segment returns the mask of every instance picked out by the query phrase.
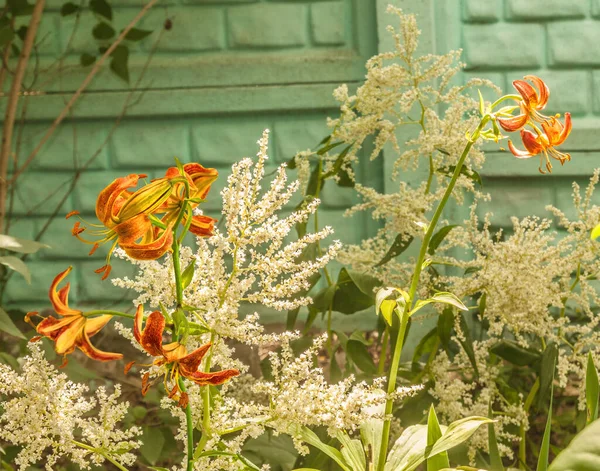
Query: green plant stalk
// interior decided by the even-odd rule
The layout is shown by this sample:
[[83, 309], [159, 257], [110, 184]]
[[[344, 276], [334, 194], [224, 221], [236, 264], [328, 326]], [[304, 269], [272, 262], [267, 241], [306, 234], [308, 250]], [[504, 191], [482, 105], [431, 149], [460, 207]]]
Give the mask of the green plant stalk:
[[[187, 440], [187, 471], [193, 471], [193, 461], [194, 445], [193, 434], [194, 428], [191, 407], [188, 401], [185, 412], [186, 412], [186, 418]], [[179, 386], [182, 392], [183, 393], [187, 393], [184, 380], [181, 376], [179, 379]]]
[[88, 445], [74, 440], [71, 440], [72, 443], [79, 447], [100, 455], [110, 462], [120, 470], [123, 471], [130, 471], [115, 460], [109, 455], [104, 452], [103, 451]]
[[387, 350], [389, 342], [389, 332], [387, 324], [383, 334], [382, 344], [379, 362], [378, 367], [378, 375], [382, 375], [384, 373], [387, 354]]
[[[397, 375], [406, 326], [408, 322], [409, 314], [415, 303], [415, 297], [428, 247], [438, 222], [455, 186], [465, 161], [473, 145], [479, 137], [481, 131], [490, 119], [490, 115], [485, 115], [481, 120], [478, 126], [471, 136], [462, 153], [446, 190], [433, 215], [423, 239], [412, 278], [409, 293], [409, 302], [405, 303], [404, 311], [401, 317], [401, 324], [394, 349], [387, 390], [388, 396], [392, 394], [396, 388]], [[383, 425], [381, 446], [379, 454], [379, 462], [378, 471], [383, 471], [386, 459], [391, 425], [390, 420], [385, 420]], [[393, 400], [390, 396], [386, 402], [385, 412], [386, 416], [392, 413], [393, 405]]]
[[[172, 248], [173, 252], [172, 256], [173, 262], [175, 281], [177, 308], [181, 308], [183, 304], [183, 289], [180, 258], [180, 242], [174, 229]], [[193, 471], [193, 456], [194, 452], [193, 433], [194, 427], [191, 408], [189, 401], [186, 408], [187, 450], [187, 471]], [[177, 228], [186, 209], [188, 203], [183, 203], [179, 216], [174, 227]], [[186, 393], [186, 390], [183, 378], [180, 377], [178, 382], [182, 393]], [[185, 229], [182, 234], [182, 239], [185, 235]]]

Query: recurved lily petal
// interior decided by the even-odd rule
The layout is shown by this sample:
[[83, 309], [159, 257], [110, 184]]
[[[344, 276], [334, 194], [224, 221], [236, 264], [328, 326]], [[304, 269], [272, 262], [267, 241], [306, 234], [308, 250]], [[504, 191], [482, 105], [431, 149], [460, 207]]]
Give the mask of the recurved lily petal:
[[183, 375], [188, 379], [201, 386], [206, 385], [213, 385], [215, 386], [223, 384], [231, 378], [240, 375], [238, 370], [229, 369], [216, 372], [211, 372], [207, 373], [199, 371], [197, 371], [192, 374], [188, 375]]
[[72, 323], [72, 322], [77, 318], [73, 316], [65, 317], [61, 319], [57, 319], [51, 316], [45, 318], [35, 327], [37, 332], [41, 335], [49, 338], [54, 341], [58, 336], [62, 330]]
[[151, 242], [139, 244], [134, 242], [120, 244], [121, 248], [131, 257], [138, 260], [154, 260], [159, 258], [167, 252], [171, 246], [173, 241], [173, 234], [170, 226], [164, 230], [160, 236]]
[[184, 170], [191, 178], [196, 188], [196, 193], [193, 197], [198, 197], [204, 199], [208, 193], [212, 184], [218, 177], [218, 171], [213, 168], [206, 168], [197, 163], [189, 163], [184, 165]]
[[146, 174], [131, 174], [125, 177], [121, 177], [116, 179], [104, 189], [100, 193], [96, 202], [96, 214], [99, 220], [106, 225], [112, 225], [112, 218], [120, 208], [126, 199], [123, 195], [130, 195], [125, 191], [136, 186], [138, 182], [139, 178], [145, 178]]
[[534, 83], [538, 90], [537, 95], [536, 93], [537, 109], [540, 110], [544, 109], [548, 101], [550, 93], [549, 89], [545, 82], [540, 78], [534, 75], [526, 75], [523, 79], [529, 80]]
[[210, 348], [212, 344], [208, 343], [198, 348], [189, 354], [178, 360], [185, 377], [186, 373], [193, 373], [197, 371], [201, 364], [202, 360]]
[[189, 229], [194, 235], [201, 237], [209, 237], [213, 235], [214, 231], [214, 227], [217, 220], [213, 218], [206, 216], [202, 215], [192, 216], [192, 220]]
[[[95, 360], [102, 361], [110, 361], [122, 359], [123, 355], [119, 353], [115, 353], [107, 352], [100, 350], [92, 345], [89, 338], [93, 334], [89, 334], [87, 330], [87, 324], [77, 341], [77, 347], [85, 354], [89, 357]], [[112, 316], [108, 316], [109, 318]]]
[[500, 117], [496, 119], [498, 123], [506, 132], [513, 132], [518, 130], [524, 127], [527, 122], [529, 118], [528, 114], [525, 113], [505, 118]]
[[557, 146], [562, 144], [566, 140], [569, 135], [571, 131], [572, 127], [571, 115], [567, 112], [565, 115], [565, 121], [564, 126], [560, 121], [553, 116], [549, 121], [542, 123], [542, 127], [544, 131], [548, 138], [549, 144], [552, 146]]
[[106, 314], [86, 319], [86, 322], [83, 330], [88, 335], [86, 336], [91, 337], [97, 333], [112, 319], [111, 315]]
[[521, 133], [522, 142], [529, 153], [533, 155], [536, 155], [544, 151], [547, 146], [547, 143], [545, 143], [542, 136], [537, 136], [533, 133], [527, 130], [522, 130]]
[[67, 283], [64, 287], [57, 291], [58, 286], [72, 270], [72, 266], [69, 266], [66, 270], [60, 273], [56, 276], [51, 284], [49, 291], [49, 297], [56, 313], [62, 316], [74, 316], [82, 314], [80, 310], [73, 309], [68, 306], [68, 295], [70, 287], [70, 283]]
[[113, 229], [117, 235], [119, 243], [122, 244], [132, 243], [144, 236], [152, 227], [149, 217], [145, 214], [139, 214], [116, 225]]
[[[145, 327], [141, 331], [138, 326], [139, 343], [150, 356], [163, 356], [162, 344], [163, 340], [162, 339], [166, 322], [164, 317], [159, 311], [155, 311], [150, 314], [146, 320]], [[139, 317], [141, 317], [139, 309], [136, 313], [136, 319], [135, 324], [140, 325]]]
[[85, 325], [86, 321], [85, 317], [78, 317], [72, 321], [69, 325], [59, 331], [55, 341], [55, 350], [57, 354], [65, 355], [73, 352], [76, 346], [77, 340]]

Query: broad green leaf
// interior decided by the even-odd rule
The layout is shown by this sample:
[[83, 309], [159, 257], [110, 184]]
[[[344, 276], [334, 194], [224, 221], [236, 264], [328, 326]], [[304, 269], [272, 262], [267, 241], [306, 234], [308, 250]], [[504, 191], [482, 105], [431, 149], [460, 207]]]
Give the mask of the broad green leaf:
[[443, 227], [436, 232], [432, 237], [429, 244], [428, 249], [428, 253], [432, 255], [434, 254], [436, 250], [444, 239], [449, 233], [453, 229], [459, 225], [449, 225], [444, 227]]
[[374, 267], [378, 267], [383, 265], [401, 254], [409, 247], [412, 242], [414, 238], [411, 236], [405, 240], [405, 234], [398, 234], [395, 239], [391, 246], [385, 255]]
[[323, 185], [323, 183], [320, 178], [320, 165], [315, 165], [310, 175], [306, 190], [305, 195], [314, 197], [318, 194], [320, 194], [320, 190]]
[[[370, 458], [369, 463], [372, 463], [372, 469], [377, 470], [379, 463], [379, 451], [381, 447], [381, 441], [384, 421], [375, 417], [367, 420], [360, 425], [360, 436], [366, 450]], [[385, 405], [381, 404], [377, 406], [370, 406], [373, 410], [373, 416], [383, 416], [385, 409]]]
[[412, 471], [421, 463], [425, 460], [425, 452], [427, 448], [427, 425], [414, 425], [406, 428], [395, 442], [390, 451], [383, 471]]
[[556, 343], [550, 342], [546, 347], [541, 358], [539, 379], [540, 377], [540, 386], [538, 396], [538, 408], [541, 408], [546, 399], [551, 387], [554, 378], [555, 368], [558, 356], [558, 349]]
[[333, 355], [330, 360], [329, 377], [330, 383], [335, 384], [339, 382], [343, 377], [343, 376], [342, 372], [335, 355]]
[[276, 436], [272, 431], [268, 430], [259, 437], [245, 441], [242, 451], [242, 454], [247, 456], [250, 453], [257, 455], [264, 463], [256, 463], [257, 465], [261, 464], [272, 463], [281, 466], [281, 470], [288, 470], [293, 468], [297, 458], [298, 454], [294, 447], [293, 441], [289, 436], [282, 434]]
[[494, 422], [486, 417], [478, 417], [474, 416], [458, 420], [450, 424], [444, 432], [442, 437], [437, 441], [429, 453], [430, 456], [446, 451], [462, 443], [470, 438], [477, 430], [482, 425]]
[[[436, 442], [442, 437], [442, 432], [433, 405], [431, 405], [429, 410], [427, 428], [427, 447], [433, 447]], [[447, 452], [443, 452], [436, 455], [430, 456], [427, 460], [427, 471], [439, 471], [450, 466]]]
[[553, 386], [551, 383], [550, 390], [550, 401], [546, 423], [539, 454], [537, 466], [536, 471], [547, 471], [548, 467], [549, 459], [550, 444], [551, 432], [552, 412], [553, 400]]
[[62, 17], [68, 16], [78, 11], [79, 11], [79, 6], [72, 2], [67, 2], [62, 5], [62, 6], [60, 10], [60, 13]]
[[303, 441], [316, 448], [324, 453], [331, 458], [341, 467], [343, 471], [353, 471], [350, 467], [339, 450], [322, 442], [316, 434], [311, 430], [304, 426], [301, 426], [297, 424], [292, 424], [290, 427], [292, 435], [299, 437]]
[[375, 294], [373, 290], [380, 282], [373, 277], [343, 268], [340, 271], [336, 284], [336, 288], [333, 300], [333, 310], [339, 312], [346, 314], [351, 314], [368, 308], [374, 305], [375, 301]]
[[81, 66], [86, 67], [92, 64], [96, 61], [96, 57], [88, 53], [82, 53], [80, 57], [80, 62]]
[[189, 286], [193, 279], [194, 274], [195, 270], [195, 260], [192, 260], [187, 267], [186, 267], [181, 276], [181, 282], [184, 290]]
[[363, 372], [374, 375], [377, 374], [377, 368], [366, 346], [361, 342], [354, 340], [348, 340], [346, 347], [346, 352], [354, 364]]
[[103, 22], [99, 22], [92, 30], [92, 34], [95, 39], [100, 40], [107, 40], [112, 38], [115, 34], [115, 30], [108, 24]]
[[31, 284], [31, 274], [27, 266], [20, 258], [13, 256], [2, 256], [0, 259], [0, 264], [6, 266], [22, 275], [24, 277], [28, 284]]
[[336, 437], [340, 442], [342, 455], [353, 471], [362, 471], [366, 470], [366, 458], [361, 441], [356, 439], [351, 439], [345, 431], [339, 431], [336, 433]]
[[586, 395], [587, 417], [587, 422], [588, 424], [596, 420], [598, 417], [599, 389], [600, 390], [598, 375], [591, 351], [588, 354], [586, 374]]
[[3, 234], [0, 234], [0, 248], [15, 252], [30, 254], [34, 253], [43, 248], [50, 248], [50, 246], [35, 241], [23, 239], [18, 238]]
[[25, 339], [25, 337], [13, 322], [9, 315], [4, 309], [0, 308], [0, 330], [18, 338]]
[[129, 84], [129, 71], [128, 67], [129, 49], [123, 45], [118, 45], [111, 55], [112, 59], [110, 64], [110, 68], [115, 74]]
[[90, 9], [95, 13], [109, 20], [112, 20], [112, 9], [109, 3], [105, 0], [90, 0]]
[[428, 299], [422, 300], [417, 301], [414, 308], [410, 311], [409, 315], [412, 315], [417, 312], [426, 305], [433, 303], [441, 303], [451, 305], [459, 309], [464, 311], [468, 311], [468, 308], [462, 303], [458, 297], [451, 293], [447, 292], [438, 292]]
[[490, 348], [490, 352], [493, 353], [515, 365], [520, 366], [526, 366], [531, 365], [541, 359], [540, 353], [532, 350], [526, 349], [511, 341], [507, 340], [503, 340], [497, 343]]
[[131, 28], [127, 33], [125, 37], [126, 40], [133, 41], [139, 41], [145, 38], [151, 34], [152, 34], [152, 30], [146, 30], [135, 28]]
[[600, 470], [600, 441], [598, 438], [600, 435], [600, 420], [596, 420], [590, 424], [574, 437], [570, 443], [556, 458], [549, 467], [547, 471], [596, 471]]
[[140, 448], [141, 455], [152, 465], [156, 463], [160, 457], [165, 443], [165, 439], [161, 428], [145, 426], [143, 430], [142, 445]]

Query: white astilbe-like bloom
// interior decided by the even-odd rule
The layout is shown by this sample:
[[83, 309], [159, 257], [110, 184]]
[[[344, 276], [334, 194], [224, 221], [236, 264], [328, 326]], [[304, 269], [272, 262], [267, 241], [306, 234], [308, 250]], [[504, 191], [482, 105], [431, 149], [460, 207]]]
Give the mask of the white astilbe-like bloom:
[[[302, 438], [294, 432], [298, 426], [326, 426], [333, 436], [336, 430], [352, 431], [369, 418], [377, 407], [385, 402], [387, 397], [383, 390], [384, 378], [376, 379], [371, 386], [364, 382], [356, 383], [353, 375], [334, 384], [329, 384], [325, 378], [321, 369], [315, 366], [315, 359], [326, 341], [326, 335], [316, 339], [312, 347], [296, 358], [288, 341], [284, 342], [280, 352], [272, 352], [270, 358], [272, 380], [257, 381], [254, 391], [265, 395], [269, 398], [271, 420], [269, 426], [280, 432], [291, 434], [299, 451], [306, 454], [307, 449], [302, 443]], [[407, 397], [419, 390], [420, 386], [409, 388], [398, 388], [394, 395], [395, 399]]]
[[[391, 152], [396, 154], [393, 178], [399, 181], [397, 190], [386, 189], [387, 194], [358, 185], [357, 190], [364, 201], [347, 211], [348, 216], [360, 211], [370, 210], [375, 220], [384, 220], [384, 231], [358, 245], [343, 247], [339, 260], [357, 270], [366, 270], [387, 285], [393, 285], [407, 278], [406, 273], [410, 268], [397, 263], [389, 266], [374, 267], [373, 261], [381, 260], [397, 237], [404, 241], [423, 238], [422, 226], [429, 223], [426, 217], [441, 199], [449, 178], [467, 144], [466, 133], [475, 129], [481, 119], [477, 112], [478, 103], [467, 93], [475, 87], [490, 87], [499, 92], [498, 88], [485, 79], [471, 79], [463, 86], [450, 86], [451, 81], [465, 65], [459, 62], [460, 50], [443, 55], [415, 55], [419, 33], [415, 17], [390, 6], [388, 11], [398, 16], [400, 25], [399, 30], [389, 27], [395, 42], [395, 50], [377, 55], [368, 61], [366, 81], [351, 97], [346, 86], [341, 87], [333, 94], [341, 104], [341, 117], [330, 121], [334, 138], [353, 145], [350, 156], [356, 155], [369, 135], [375, 138], [375, 146], [370, 158], [376, 158], [386, 144]], [[462, 203], [465, 191], [479, 193], [474, 183], [485, 156], [476, 142], [468, 154], [452, 195], [458, 203]], [[415, 184], [423, 173], [425, 165], [427, 172], [425, 182]], [[401, 133], [407, 141], [401, 146], [397, 139]], [[364, 260], [371, 260], [370, 266], [365, 266]]]
[[[140, 443], [132, 439], [142, 432], [135, 427], [124, 429], [119, 423], [128, 408], [128, 403], [120, 403], [116, 401], [120, 394], [119, 388], [109, 397], [103, 388], [99, 388], [96, 398], [87, 396], [87, 386], [74, 383], [47, 361], [39, 345], [29, 344], [30, 354], [24, 358], [22, 372], [18, 372], [5, 365], [0, 365], [0, 395], [1, 401], [0, 426], [0, 440], [19, 446], [21, 450], [14, 461], [20, 471], [44, 459], [47, 470], [52, 470], [59, 458], [66, 457], [83, 469], [89, 469], [92, 464], [101, 465], [108, 457], [122, 464], [132, 464], [135, 456], [128, 451], [138, 447]], [[98, 405], [99, 415], [89, 415]]]
[[[258, 304], [281, 311], [308, 305], [312, 300], [304, 294], [311, 286], [311, 277], [334, 258], [340, 245], [336, 240], [313, 260], [302, 257], [308, 247], [321, 241], [332, 234], [331, 228], [326, 227], [316, 233], [309, 233], [289, 243], [289, 237], [297, 224], [305, 222], [316, 209], [319, 203], [316, 199], [305, 206], [280, 217], [282, 211], [299, 187], [297, 181], [288, 184], [285, 165], [280, 165], [268, 188], [263, 188], [267, 157], [268, 129], [258, 142], [259, 150], [256, 160], [246, 158], [233, 165], [227, 187], [222, 191], [224, 228], [207, 239], [197, 239], [198, 249], [195, 253], [189, 248], [181, 249], [181, 266], [186, 267], [191, 263], [195, 264], [194, 276], [184, 293], [184, 304], [197, 308], [195, 315], [219, 337], [236, 340], [253, 345], [272, 342], [276, 336], [264, 334], [263, 328], [258, 322], [258, 314], [240, 318], [239, 313], [242, 303]], [[164, 262], [133, 262], [141, 268], [135, 279], [114, 280], [119, 287], [132, 288], [141, 294], [135, 303], [145, 303], [154, 308], [163, 305], [170, 308], [175, 302], [175, 291], [171, 259], [167, 257]]]
[[[475, 341], [472, 346], [477, 370], [476, 372], [465, 350], [461, 348], [451, 361], [446, 352], [439, 353], [431, 365], [431, 375], [435, 382], [429, 392], [436, 400], [436, 410], [446, 423], [472, 416], [488, 417], [491, 404], [496, 422], [494, 426], [501, 455], [513, 460], [513, 446], [520, 438], [510, 431], [511, 426], [528, 428], [528, 418], [522, 404], [523, 398], [516, 404], [508, 404], [499, 391], [496, 382], [501, 370], [501, 365], [489, 363], [489, 350], [492, 345], [490, 341]], [[469, 458], [474, 461], [476, 450], [488, 451], [488, 443], [487, 428], [482, 426], [469, 442]], [[458, 339], [454, 338], [454, 342], [459, 345]]]
[[550, 311], [550, 307], [561, 308], [565, 289], [568, 285], [573, 268], [565, 256], [570, 247], [570, 241], [566, 239], [557, 240], [556, 232], [550, 230], [551, 221], [536, 218], [512, 219], [513, 233], [503, 239], [502, 232], [491, 234], [489, 221], [486, 217], [482, 230], [478, 229], [478, 219], [473, 208], [466, 230], [453, 230], [448, 237], [450, 242], [465, 236], [475, 257], [468, 261], [456, 260], [452, 263], [473, 273], [469, 275], [448, 277], [447, 281], [452, 287], [452, 292], [461, 298], [480, 293], [486, 293], [486, 307], [483, 314], [489, 322], [488, 335], [501, 336], [506, 328], [516, 336], [523, 346], [527, 346], [527, 334], [552, 339], [556, 328], [565, 319], [554, 319]]

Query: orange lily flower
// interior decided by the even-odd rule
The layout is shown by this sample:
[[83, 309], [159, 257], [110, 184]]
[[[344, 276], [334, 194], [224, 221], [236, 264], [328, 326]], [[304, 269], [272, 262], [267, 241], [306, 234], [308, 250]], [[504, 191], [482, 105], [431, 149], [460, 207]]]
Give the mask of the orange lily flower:
[[[183, 165], [184, 176], [188, 182], [189, 194], [189, 199], [202, 200], [206, 198], [212, 184], [218, 178], [218, 171], [213, 168], [206, 168], [196, 162]], [[177, 219], [183, 201], [186, 197], [184, 184], [175, 186], [171, 195], [158, 212], [165, 212], [163, 222], [170, 222]], [[212, 236], [216, 219], [202, 215], [192, 216], [189, 230], [196, 235], [202, 237]], [[172, 167], [167, 170], [164, 179], [172, 179], [182, 176], [178, 167]], [[198, 206], [199, 202], [188, 201], [188, 205], [192, 210]], [[188, 222], [188, 214], [184, 214], [182, 222], [185, 226]]]
[[[203, 359], [211, 346], [209, 342], [188, 354], [186, 347], [177, 341], [163, 345], [163, 334], [166, 322], [164, 316], [158, 311], [152, 312], [146, 320], [145, 328], [143, 325], [143, 309], [140, 304], [136, 312], [134, 323], [134, 335], [136, 339], [148, 354], [157, 358], [153, 361], [152, 366], [168, 366], [164, 378], [165, 389], [169, 390], [167, 380], [171, 381], [173, 385], [169, 394], [170, 398], [178, 399], [181, 406], [186, 407], [188, 398], [186, 394], [182, 392], [179, 386], [179, 377], [183, 377], [201, 386], [208, 385], [221, 385], [231, 378], [239, 375], [239, 371], [234, 369], [223, 370], [216, 372], [208, 372], [197, 371]], [[145, 395], [150, 386], [148, 372], [143, 376], [142, 393]], [[124, 367], [126, 374], [135, 362], [131, 362]]]
[[[498, 117], [497, 122], [503, 129], [509, 132], [513, 132], [523, 128], [530, 119], [542, 123], [550, 119], [538, 112], [544, 109], [548, 101], [549, 95], [549, 89], [542, 79], [533, 75], [526, 75], [523, 80], [517, 80], [513, 81], [514, 88], [518, 91], [522, 98], [519, 104], [521, 113], [515, 116], [507, 117]], [[526, 80], [533, 82], [537, 88], [537, 90], [529, 83]]]
[[52, 316], [45, 317], [36, 327], [31, 321], [31, 317], [40, 315], [36, 312], [27, 313], [25, 320], [32, 325], [40, 336], [34, 337], [32, 341], [39, 340], [42, 336], [50, 338], [55, 344], [56, 353], [64, 356], [63, 367], [67, 362], [67, 355], [72, 353], [77, 347], [89, 357], [96, 360], [105, 361], [117, 360], [122, 358], [123, 354], [104, 352], [91, 345], [90, 338], [101, 330], [111, 319], [112, 315], [107, 314], [89, 318], [82, 311], [70, 308], [68, 304], [68, 296], [70, 288], [70, 283], [66, 283], [61, 289], [57, 290], [58, 286], [71, 271], [73, 267], [69, 267], [54, 278], [49, 291], [49, 297], [55, 311], [62, 318], [58, 319]]
[[561, 162], [561, 166], [566, 161], [572, 160], [570, 154], [558, 151], [555, 147], [562, 144], [567, 138], [572, 128], [570, 113], [565, 113], [565, 121], [564, 125], [557, 119], [553, 117], [542, 123], [543, 132], [539, 132], [537, 135], [528, 130], [521, 130], [521, 137], [526, 151], [515, 148], [510, 139], [508, 142], [508, 147], [515, 157], [522, 159], [526, 159], [542, 153], [540, 163], [540, 173], [545, 173], [542, 169], [543, 158], [545, 157], [546, 163], [545, 168], [551, 173], [552, 167], [549, 156]]
[[[88, 224], [102, 229], [87, 231], [93, 235], [101, 236], [99, 240], [91, 241], [84, 238], [79, 234], [88, 230], [77, 221], [73, 227], [72, 234], [84, 243], [94, 244], [89, 254], [93, 254], [100, 244], [110, 241], [114, 241], [108, 254], [106, 264], [95, 272], [104, 274], [102, 279], [106, 279], [110, 272], [110, 258], [117, 244], [121, 246], [130, 257], [143, 260], [160, 258], [170, 247], [172, 242], [172, 236], [170, 228], [160, 231], [153, 227], [149, 216], [167, 200], [172, 190], [172, 182], [167, 181], [153, 182], [132, 193], [129, 189], [137, 186], [138, 180], [147, 176], [142, 174], [131, 174], [126, 177], [117, 178], [100, 193], [96, 202], [96, 215], [103, 225]], [[67, 214], [67, 218], [79, 214], [78, 210]]]

